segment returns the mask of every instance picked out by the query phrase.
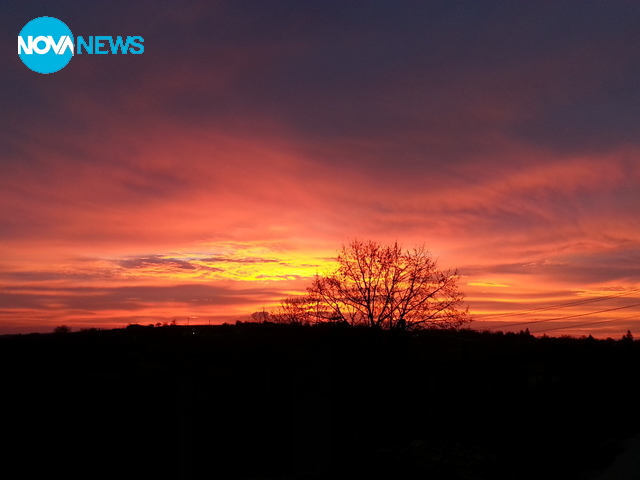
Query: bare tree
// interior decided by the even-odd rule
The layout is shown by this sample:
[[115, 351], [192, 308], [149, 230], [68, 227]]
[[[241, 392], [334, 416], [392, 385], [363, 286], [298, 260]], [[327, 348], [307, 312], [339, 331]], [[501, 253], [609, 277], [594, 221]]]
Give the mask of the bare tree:
[[264, 309], [261, 311], [257, 311], [252, 313], [249, 317], [249, 321], [251, 322], [258, 323], [262, 323], [270, 321], [271, 319], [270, 313], [266, 311]]
[[289, 296], [281, 300], [279, 305], [274, 312], [271, 313], [271, 318], [275, 323], [307, 325], [315, 322], [318, 318], [317, 311], [317, 306], [310, 295], [299, 295], [295, 296]]
[[460, 310], [464, 296], [457, 287], [458, 271], [443, 270], [437, 269], [437, 263], [423, 245], [406, 251], [398, 243], [383, 245], [373, 241], [354, 240], [342, 247], [337, 259], [338, 267], [334, 272], [323, 276], [317, 275], [312, 284], [308, 289], [309, 303], [321, 306], [314, 311], [325, 320], [345, 322], [354, 325], [366, 325], [378, 328], [406, 330], [425, 327], [456, 328], [468, 321], [468, 309]]

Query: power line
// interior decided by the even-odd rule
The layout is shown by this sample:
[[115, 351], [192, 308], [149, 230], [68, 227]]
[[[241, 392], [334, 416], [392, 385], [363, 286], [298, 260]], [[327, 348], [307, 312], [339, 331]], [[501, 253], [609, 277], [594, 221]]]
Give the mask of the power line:
[[606, 323], [610, 323], [614, 321], [612, 318], [608, 320], [598, 321], [579, 324], [575, 324], [567, 326], [558, 327], [554, 327], [543, 329], [538, 330], [530, 331], [530, 333], [537, 333], [550, 331], [557, 330], [563, 330], [580, 327], [598, 324]]
[[605, 320], [591, 322], [580, 324], [573, 324], [565, 326], [559, 327], [554, 327], [545, 329], [541, 329], [530, 332], [531, 333], [536, 333], [554, 330], [559, 330], [568, 329], [585, 326], [604, 323], [608, 323], [616, 321], [622, 321], [635, 319], [640, 317], [639, 315], [633, 315], [631, 316], [622, 318]]
[[[507, 327], [511, 327], [516, 326], [533, 324], [553, 321], [562, 320], [587, 316], [630, 308], [640, 306], [640, 303], [634, 304], [597, 311], [570, 315], [548, 319], [536, 320], [524, 322], [515, 323], [505, 322]], [[506, 326], [504, 325], [496, 325], [489, 327], [484, 327], [489, 330]]]
[[536, 312], [547, 311], [573, 306], [577, 306], [613, 298], [617, 298], [640, 292], [639, 288], [619, 294], [611, 295], [575, 301], [544, 307], [521, 311], [500, 313], [488, 315], [483, 317], [482, 320], [493, 318], [502, 317], [518, 316]]

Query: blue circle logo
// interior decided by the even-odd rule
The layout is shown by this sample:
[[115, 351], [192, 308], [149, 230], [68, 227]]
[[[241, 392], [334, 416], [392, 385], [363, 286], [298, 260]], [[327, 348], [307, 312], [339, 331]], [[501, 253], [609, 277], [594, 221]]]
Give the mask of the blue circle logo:
[[39, 17], [27, 23], [22, 29], [18, 37], [18, 54], [23, 63], [32, 71], [44, 74], [54, 73], [66, 66], [74, 55], [74, 39], [71, 31], [65, 23], [53, 17]]

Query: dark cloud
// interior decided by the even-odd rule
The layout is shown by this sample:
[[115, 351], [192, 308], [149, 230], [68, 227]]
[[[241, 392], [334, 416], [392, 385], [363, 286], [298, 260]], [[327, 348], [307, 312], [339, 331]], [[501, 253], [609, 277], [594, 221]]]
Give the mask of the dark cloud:
[[161, 266], [169, 268], [173, 268], [189, 270], [194, 270], [199, 268], [188, 261], [183, 260], [152, 255], [152, 256], [139, 257], [119, 260], [114, 262], [122, 268], [131, 269], [146, 268], [152, 266]]
[[231, 263], [250, 264], [273, 263], [277, 263], [280, 261], [273, 258], [251, 257], [234, 257], [223, 255], [218, 255], [214, 256], [206, 257], [199, 259], [203, 262], [215, 262]]
[[185, 284], [170, 286], [81, 287], [26, 287], [18, 290], [8, 289], [0, 290], [0, 302], [5, 310], [14, 314], [21, 309], [70, 312], [70, 311], [97, 312], [123, 310], [133, 312], [146, 309], [152, 304], [162, 308], [168, 305], [175, 305], [176, 314], [195, 304], [217, 307], [264, 301], [265, 298], [278, 298], [278, 292], [268, 288], [239, 288], [217, 285]]
[[557, 277], [567, 282], [580, 282], [593, 285], [604, 284], [611, 282], [640, 284], [640, 244], [631, 249], [618, 249], [611, 251], [602, 251], [583, 254], [579, 255], [573, 254], [566, 255], [562, 257], [566, 264], [558, 273]]
[[[218, 128], [262, 128], [252, 118], [279, 124], [314, 142], [339, 139], [389, 139], [385, 159], [396, 150], [395, 163], [414, 156], [412, 149], [418, 141], [424, 157], [462, 161], [480, 151], [501, 149], [495, 139], [511, 137], [563, 149], [609, 148], [620, 142], [637, 142], [634, 133], [640, 119], [639, 96], [639, 7], [631, 3], [577, 5], [572, 2], [401, 2], [302, 3], [285, 1], [276, 3], [250, 2], [187, 3], [176, 12], [175, 6], [132, 4], [128, 2], [94, 2], [88, 12], [68, 2], [46, 7], [50, 14], [62, 17], [80, 33], [134, 31], [145, 37], [145, 55], [79, 57], [55, 78], [39, 79], [18, 64], [2, 76], [11, 95], [2, 95], [5, 110], [11, 112], [11, 133], [28, 122], [51, 125], [62, 131], [84, 131], [96, 136], [98, 124], [121, 130], [142, 126], [156, 115], [187, 125], [207, 123]], [[19, 31], [24, 20], [42, 13], [43, 4], [16, 5], [14, 22], [4, 21], [3, 29]], [[89, 119], [79, 102], [84, 102], [96, 115]], [[398, 152], [397, 139], [413, 140]]]
[[[580, 285], [584, 287], [597, 286], [606, 290], [613, 287], [602, 287], [608, 284], [640, 284], [640, 245], [633, 248], [584, 252], [578, 254], [560, 252], [547, 258], [521, 263], [494, 263], [481, 266], [464, 266], [460, 268], [461, 272], [468, 276], [479, 278], [489, 275], [503, 275], [525, 278], [536, 277], [560, 284], [569, 284]], [[500, 294], [508, 295], [508, 291]]]

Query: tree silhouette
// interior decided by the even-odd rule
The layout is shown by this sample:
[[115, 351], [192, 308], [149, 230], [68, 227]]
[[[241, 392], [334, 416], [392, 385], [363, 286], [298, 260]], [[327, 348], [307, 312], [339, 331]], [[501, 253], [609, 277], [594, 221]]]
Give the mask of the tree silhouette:
[[336, 259], [338, 264], [337, 269], [328, 275], [317, 275], [308, 290], [308, 295], [296, 301], [295, 305], [305, 305], [314, 308], [307, 308], [307, 313], [320, 321], [334, 321], [357, 325], [364, 325], [377, 328], [405, 330], [426, 327], [452, 328], [460, 326], [468, 321], [468, 309], [460, 310], [464, 296], [457, 287], [458, 272], [438, 269], [436, 262], [423, 245], [405, 251], [397, 242], [385, 245], [372, 241], [354, 240], [342, 247]]
[[279, 305], [269, 318], [276, 323], [289, 324], [309, 325], [316, 322], [318, 318], [317, 303], [313, 301], [312, 297], [308, 295], [300, 295], [296, 296], [288, 296], [281, 300]]
[[268, 321], [270, 321], [271, 317], [270, 313], [264, 310], [260, 311], [253, 312], [250, 316], [250, 321], [253, 322], [260, 323]]

